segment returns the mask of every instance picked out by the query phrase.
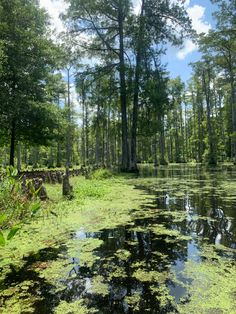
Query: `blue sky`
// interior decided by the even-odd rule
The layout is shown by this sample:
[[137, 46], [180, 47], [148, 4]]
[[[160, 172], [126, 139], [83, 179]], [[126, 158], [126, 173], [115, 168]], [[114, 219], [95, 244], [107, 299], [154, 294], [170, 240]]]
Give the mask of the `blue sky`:
[[[198, 52], [197, 47], [193, 45], [193, 43], [185, 41], [185, 47], [187, 52], [189, 48], [189, 53], [184, 54], [184, 49], [179, 51], [179, 48], [172, 47], [168, 47], [167, 53], [162, 59], [163, 63], [167, 63], [167, 69], [169, 72], [170, 77], [174, 78], [175, 77], [180, 76], [183, 81], [187, 82], [191, 75], [191, 67], [188, 63], [196, 62], [201, 58], [201, 54]], [[190, 0], [187, 9], [190, 15], [193, 20], [193, 26], [199, 34], [201, 31], [208, 32], [206, 31], [214, 27], [214, 20], [211, 14], [216, 10], [216, 6], [212, 4], [210, 0]]]

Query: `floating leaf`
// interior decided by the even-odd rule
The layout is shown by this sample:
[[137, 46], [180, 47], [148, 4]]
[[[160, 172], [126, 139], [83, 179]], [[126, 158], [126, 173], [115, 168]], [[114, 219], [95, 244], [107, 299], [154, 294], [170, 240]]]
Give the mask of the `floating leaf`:
[[0, 246], [5, 246], [5, 242], [6, 244], [5, 239], [3, 233], [0, 231]]
[[17, 225], [13, 226], [8, 234], [7, 239], [8, 240], [12, 239], [15, 235], [16, 233], [21, 227], [20, 225]]

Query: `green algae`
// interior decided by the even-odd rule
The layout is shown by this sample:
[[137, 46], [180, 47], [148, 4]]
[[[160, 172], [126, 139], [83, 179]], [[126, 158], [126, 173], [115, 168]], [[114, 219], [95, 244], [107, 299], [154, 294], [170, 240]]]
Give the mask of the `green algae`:
[[87, 238], [82, 240], [74, 239], [72, 240], [67, 243], [68, 252], [67, 253], [69, 257], [75, 258], [79, 258], [80, 264], [80, 266], [84, 266], [91, 267], [99, 258], [100, 257], [96, 256], [94, 251], [102, 245], [103, 241], [99, 239], [95, 238]]
[[208, 261], [200, 263], [187, 262], [186, 267], [185, 274], [193, 280], [191, 284], [188, 288], [188, 291], [190, 295], [190, 300], [183, 304], [178, 305], [178, 311], [181, 313], [228, 313], [235, 313], [236, 303], [235, 299], [236, 291], [235, 285], [236, 277], [236, 268], [226, 262], [220, 260], [217, 262], [212, 262]]
[[0, 313], [3, 314], [7, 314], [12, 313], [10, 314], [30, 313], [34, 313], [35, 309], [34, 308], [35, 301], [36, 302], [41, 300], [40, 296], [32, 295], [31, 291], [34, 289], [34, 282], [29, 280], [26, 280], [22, 282], [15, 286], [10, 286], [2, 292], [1, 291], [0, 309]]
[[142, 298], [142, 297], [141, 293], [137, 292], [134, 293], [134, 294], [130, 296], [126, 296], [124, 299], [127, 303], [130, 309], [131, 308], [134, 312], [139, 311], [140, 304], [139, 304]]
[[91, 308], [88, 309], [86, 305], [83, 300], [77, 300], [77, 301], [69, 303], [65, 301], [61, 301], [60, 303], [55, 309], [54, 313], [57, 314], [90, 314], [98, 312], [95, 309]]
[[115, 254], [115, 256], [119, 259], [123, 261], [126, 261], [130, 258], [131, 254], [128, 250], [123, 249], [119, 249]]
[[124, 278], [122, 279], [127, 278], [127, 274], [125, 269], [121, 266], [115, 265], [114, 264], [110, 270], [109, 277], [108, 275], [108, 280], [111, 280], [115, 278], [120, 278], [118, 279]]
[[166, 308], [166, 307], [174, 304], [175, 299], [174, 297], [170, 295], [170, 289], [164, 284], [162, 283], [157, 286], [151, 285], [153, 286], [150, 286], [151, 293], [156, 296], [156, 297], [160, 304], [160, 308], [162, 309]]
[[[15, 270], [23, 268], [26, 263], [27, 257], [37, 255], [39, 251], [45, 249], [53, 247], [59, 247], [60, 244], [64, 244], [66, 249], [66, 255], [58, 253], [58, 258], [44, 262], [34, 263], [27, 268], [37, 272], [39, 277], [54, 285], [56, 291], [64, 288], [59, 279], [66, 277], [71, 266], [65, 258], [70, 256], [79, 258], [80, 266], [85, 265], [90, 268], [98, 258], [95, 253], [96, 249], [101, 246], [102, 241], [97, 239], [87, 239], [83, 240], [71, 239], [71, 235], [82, 227], [89, 232], [94, 232], [108, 228], [112, 228], [132, 222], [131, 211], [134, 207], [137, 211], [145, 201], [142, 193], [120, 179], [118, 181], [112, 180], [108, 183], [102, 182], [101, 193], [88, 193], [81, 203], [76, 199], [70, 201], [62, 199], [59, 192], [60, 186], [56, 185], [47, 190], [51, 200], [44, 207], [44, 215], [31, 222], [30, 225], [24, 226], [17, 236], [2, 249], [0, 253], [1, 281], [3, 281], [12, 270], [12, 266]], [[12, 313], [18, 313], [18, 308], [27, 309], [31, 307], [37, 300], [24, 291], [25, 303], [20, 296], [19, 289], [15, 286], [14, 294], [18, 296], [10, 299], [5, 300], [4, 306], [6, 307], [5, 313], [9, 312], [9, 308], [12, 308]], [[120, 267], [115, 267], [111, 277], [126, 277], [124, 270]], [[107, 287], [104, 282], [99, 288], [98, 281], [94, 280], [94, 287], [95, 291], [102, 290], [102, 294], [107, 293]], [[80, 187], [84, 184], [88, 185], [86, 180], [79, 178], [77, 183]], [[6, 289], [1, 291], [1, 297], [5, 293], [11, 294], [10, 290]], [[52, 210], [57, 213], [57, 216], [49, 214]], [[123, 258], [127, 255], [124, 251]], [[93, 185], [92, 179], [89, 184]], [[116, 254], [122, 254], [122, 251]]]
[[167, 239], [167, 241], [187, 241], [192, 240], [192, 237], [190, 236], [185, 235], [181, 234], [178, 230], [173, 230], [164, 226], [163, 224], [159, 224], [157, 225], [153, 225], [150, 229], [155, 235], [160, 236], [174, 237], [176, 239]]
[[186, 262], [183, 274], [187, 277], [191, 279], [191, 284], [187, 286], [187, 290], [190, 297], [184, 300], [182, 304], [178, 304], [177, 308], [180, 313], [224, 313], [231, 314], [235, 313], [236, 303], [236, 288], [235, 284], [236, 280], [236, 266], [235, 261], [221, 257], [216, 253], [214, 245], [205, 245], [203, 248], [203, 252], [200, 253], [204, 260], [200, 263], [198, 263], [191, 261]]
[[[192, 237], [186, 234], [180, 226], [184, 225], [187, 218], [191, 221], [216, 221], [204, 214], [199, 216], [190, 214], [185, 211], [159, 209], [158, 205], [151, 208], [143, 208], [142, 206], [157, 198], [155, 194], [151, 197], [140, 191], [122, 179], [117, 180], [113, 178], [108, 183], [103, 180], [104, 184], [99, 193], [95, 192], [84, 194], [82, 198], [78, 193], [75, 199], [71, 201], [63, 200], [56, 193], [52, 200], [44, 207], [47, 215], [30, 224], [30, 229], [23, 229], [16, 238], [17, 240], [7, 246], [1, 254], [0, 265], [3, 269], [2, 281], [11, 270], [9, 263], [13, 264], [17, 270], [26, 265], [26, 258], [44, 248], [57, 247], [62, 243], [65, 247], [65, 251], [58, 254], [56, 259], [43, 262], [34, 263], [29, 267], [37, 272], [39, 277], [54, 285], [56, 291], [64, 288], [59, 279], [68, 277], [68, 272], [73, 266], [70, 259], [76, 258], [79, 266], [85, 266], [92, 270], [95, 265], [101, 265], [100, 271], [92, 272], [90, 293], [100, 296], [105, 297], [110, 293], [108, 282], [128, 280], [130, 276], [124, 264], [131, 262], [132, 280], [147, 284], [163, 310], [170, 305], [176, 306], [168, 284], [169, 280], [187, 288], [187, 297], [177, 305], [179, 313], [230, 313], [235, 305], [233, 298], [229, 297], [223, 305], [215, 302], [213, 294], [217, 292], [217, 279], [224, 290], [228, 282], [221, 280], [225, 272], [234, 267], [232, 263], [227, 263], [220, 254], [233, 255], [234, 250], [221, 245], [214, 246], [204, 245], [203, 238], [194, 236], [201, 249], [199, 255], [201, 259], [201, 263], [186, 263], [183, 275], [193, 281], [188, 285], [175, 278], [169, 268], [173, 265], [170, 256], [161, 252], [152, 252], [153, 258], [147, 262], [142, 260], [132, 263], [132, 250], [140, 244], [135, 238], [125, 243], [131, 246], [130, 250], [122, 248], [112, 252], [112, 256], [101, 258], [97, 251], [102, 252], [103, 241], [92, 237], [94, 232], [118, 228], [123, 225], [130, 231], [154, 234], [155, 238], [163, 240], [167, 243], [173, 243], [176, 250], [179, 241], [191, 241]], [[71, 303], [62, 300], [54, 313], [93, 313], [94, 309], [89, 308], [89, 302], [81, 299]], [[146, 183], [146, 188], [150, 184], [155, 191], [164, 195], [166, 190], [171, 191], [170, 197], [183, 198], [178, 191], [178, 180], [165, 184], [166, 178], [154, 184], [154, 179]], [[13, 295], [22, 293], [27, 301], [24, 306], [23, 298], [18, 302], [23, 309], [33, 310], [34, 297], [30, 303], [29, 289], [24, 283], [20, 291], [14, 286], [15, 291], [6, 289], [0, 294], [7, 293], [13, 301]], [[141, 295], [133, 291], [131, 296], [125, 296], [124, 300], [133, 311], [140, 312]], [[202, 190], [195, 181], [188, 180], [179, 182], [183, 193], [195, 187], [197, 194]], [[144, 219], [164, 219], [167, 223], [145, 223], [145, 226], [133, 226], [135, 220]], [[215, 280], [213, 274], [207, 277], [210, 284], [210, 294], [205, 293], [207, 283], [203, 283], [206, 270], [211, 267], [211, 272], [215, 274]], [[89, 239], [77, 239], [75, 232], [82, 229], [87, 231]], [[210, 192], [212, 187], [209, 180], [205, 189], [206, 194]], [[198, 298], [203, 300], [204, 305], [197, 307]], [[142, 179], [132, 180], [133, 184], [142, 183]], [[79, 180], [79, 185], [87, 184], [86, 180]], [[4, 298], [8, 310], [12, 306]], [[224, 291], [220, 291], [220, 298], [225, 298]], [[57, 217], [50, 215], [51, 210], [57, 213]], [[208, 298], [212, 306], [207, 307], [206, 303]], [[223, 189], [218, 189], [213, 193], [222, 193]], [[50, 193], [59, 188], [54, 186]], [[159, 271], [154, 267], [162, 265]], [[158, 189], [157, 184], [165, 185]], [[232, 284], [230, 288], [234, 294]], [[21, 241], [23, 245], [20, 251]], [[225, 293], [229, 293], [228, 287]], [[94, 183], [90, 180], [89, 185]], [[202, 264], [202, 268], [197, 267]]]
[[109, 293], [109, 285], [106, 283], [104, 283], [104, 279], [101, 275], [97, 275], [92, 278], [92, 282], [91, 293], [98, 294], [104, 297], [105, 295], [106, 297]]
[[140, 269], [135, 270], [132, 275], [132, 277], [136, 278], [138, 281], [145, 282], [156, 282], [160, 283], [165, 282], [169, 275], [167, 272], [159, 272], [157, 271], [144, 269], [140, 268]]

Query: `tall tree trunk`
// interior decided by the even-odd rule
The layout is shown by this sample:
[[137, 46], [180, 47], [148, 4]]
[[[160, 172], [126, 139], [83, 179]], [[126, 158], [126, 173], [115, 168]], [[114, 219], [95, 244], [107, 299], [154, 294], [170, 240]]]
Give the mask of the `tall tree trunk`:
[[110, 139], [111, 141], [110, 134], [110, 119], [111, 105], [109, 100], [108, 108], [107, 119], [107, 123], [106, 128], [107, 126], [106, 135], [106, 166], [109, 167], [110, 165]]
[[[216, 165], [217, 163], [216, 156], [215, 145], [213, 135], [213, 131], [211, 117], [211, 113], [210, 94], [210, 69], [207, 69], [207, 74], [204, 70], [203, 73], [203, 85], [205, 96], [207, 111], [207, 126], [208, 134], [209, 148], [209, 152], [208, 163], [212, 165]], [[206, 74], [209, 77], [207, 78], [206, 79]]]
[[101, 160], [99, 159], [101, 159], [100, 152], [100, 122], [99, 124], [100, 120], [100, 116], [101, 118], [100, 111], [100, 106], [98, 101], [97, 108], [96, 125], [96, 134], [95, 151], [95, 156], [96, 164], [99, 164]]
[[66, 142], [66, 168], [69, 168], [71, 165], [72, 144], [71, 133], [71, 108], [70, 89], [70, 73], [71, 67], [70, 67], [68, 68], [67, 69], [67, 100], [68, 112], [67, 116], [68, 124], [68, 129]]
[[11, 129], [11, 134], [10, 149], [10, 165], [13, 166], [14, 166], [14, 162], [15, 150], [15, 131], [16, 131], [15, 129], [16, 127], [14, 119], [12, 122]]
[[141, 71], [142, 49], [143, 49], [142, 44], [143, 35], [144, 21], [143, 22], [144, 8], [145, 0], [142, 0], [140, 18], [139, 30], [137, 43], [136, 62], [135, 72], [134, 85], [133, 107], [132, 123], [131, 136], [131, 154], [130, 167], [130, 171], [134, 171], [135, 172], [138, 170], [137, 165], [137, 158], [136, 153], [137, 155], [136, 149], [137, 131], [138, 109], [139, 91], [140, 71]]
[[81, 146], [82, 154], [82, 163], [84, 166], [86, 162], [85, 161], [86, 156], [85, 147], [85, 95], [84, 84], [84, 80], [82, 83], [82, 134], [81, 139], [82, 143], [81, 144], [82, 148]]
[[21, 170], [21, 147], [20, 143], [18, 143], [17, 148], [17, 169], [19, 173]]
[[160, 118], [160, 128], [161, 126], [160, 133], [159, 143], [160, 153], [160, 164], [163, 165], [167, 165], [167, 162], [165, 158], [165, 140], [164, 123], [164, 118], [162, 118], [164, 117]]
[[153, 146], [153, 151], [154, 159], [153, 157], [154, 162], [154, 166], [156, 167], [158, 166], [157, 157], [157, 134], [154, 135]]
[[87, 165], [89, 162], [89, 116], [88, 107], [86, 103], [85, 104], [85, 164]]
[[123, 10], [122, 1], [120, 0], [119, 3], [118, 23], [119, 25], [119, 55], [120, 65], [119, 69], [120, 83], [120, 95], [121, 109], [122, 139], [122, 151], [121, 170], [124, 171], [128, 171], [129, 167], [129, 160], [128, 139], [127, 117], [127, 105], [126, 86], [125, 71], [124, 50], [124, 39], [123, 28], [124, 14]]
[[61, 167], [61, 145], [59, 141], [57, 143], [57, 167]]
[[236, 93], [235, 89], [234, 76], [233, 71], [230, 71], [230, 77], [231, 95], [231, 104], [232, 122], [232, 131], [233, 133], [231, 141], [232, 141], [232, 155], [234, 164], [236, 164]]

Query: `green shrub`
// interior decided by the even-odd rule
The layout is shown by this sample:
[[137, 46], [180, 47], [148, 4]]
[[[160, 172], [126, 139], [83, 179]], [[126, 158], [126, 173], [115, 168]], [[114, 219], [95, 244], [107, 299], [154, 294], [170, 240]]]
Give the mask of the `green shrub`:
[[94, 171], [91, 175], [91, 179], [98, 180], [108, 179], [113, 177], [113, 174], [111, 170], [107, 169], [101, 169], [103, 168], [99, 169], [98, 169]]
[[[8, 167], [5, 169], [1, 169], [0, 172], [0, 246], [5, 245], [6, 240], [4, 239], [10, 240], [16, 233], [20, 229], [22, 224], [29, 218], [35, 215], [40, 208], [40, 203], [37, 199], [37, 191], [35, 191], [29, 181], [26, 182], [26, 186], [28, 186], [30, 193], [30, 197], [22, 188], [21, 180], [16, 179], [17, 174], [17, 170], [12, 167]], [[7, 236], [4, 237], [3, 231], [9, 229], [10, 229]]]

